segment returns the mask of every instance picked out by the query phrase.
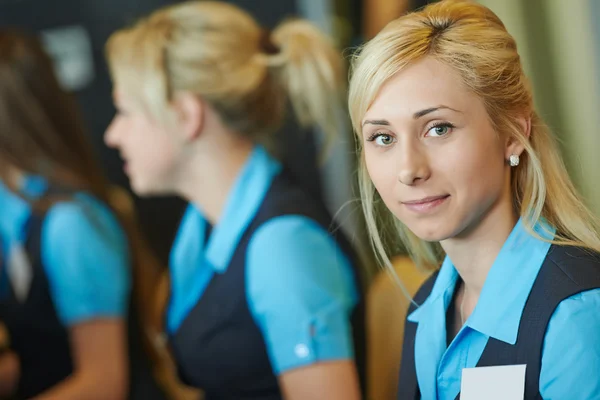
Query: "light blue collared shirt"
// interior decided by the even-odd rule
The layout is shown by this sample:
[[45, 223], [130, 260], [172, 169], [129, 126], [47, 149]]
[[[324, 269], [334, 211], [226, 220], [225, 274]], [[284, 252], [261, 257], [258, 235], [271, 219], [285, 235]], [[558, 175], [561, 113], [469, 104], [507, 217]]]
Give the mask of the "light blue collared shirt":
[[[130, 283], [129, 252], [126, 237], [117, 220], [110, 210], [96, 199], [84, 193], [76, 193], [72, 200], [59, 202], [50, 207], [43, 220], [41, 235], [41, 261], [49, 282], [50, 292], [59, 318], [65, 326], [72, 326], [92, 319], [108, 317], [123, 317], [127, 312], [129, 299]], [[27, 238], [25, 226], [32, 212], [30, 205], [0, 182], [0, 240], [2, 244], [3, 265], [7, 265], [11, 247], [24, 245]], [[39, 177], [30, 176], [23, 181], [22, 192], [28, 196], [35, 198], [46, 192], [48, 186], [45, 180]]]
[[[358, 299], [351, 264], [332, 237], [313, 220], [297, 215], [284, 215], [268, 221], [255, 232], [248, 246], [246, 262], [246, 295], [250, 310], [265, 339], [271, 363], [276, 374], [301, 366], [332, 359], [347, 359], [353, 357], [353, 348], [350, 315]], [[189, 206], [183, 218], [171, 253], [170, 268], [172, 287], [167, 317], [168, 333], [174, 333], [200, 299], [213, 276], [225, 272], [242, 236], [259, 209], [271, 185], [272, 180], [281, 171], [281, 166], [262, 147], [256, 146], [236, 181], [225, 206], [222, 218], [212, 231], [207, 242], [205, 235], [207, 223], [200, 210], [193, 205]]]
[[[451, 344], [447, 348], [446, 325], [446, 312], [452, 299], [459, 276], [450, 259], [446, 257], [430, 295], [420, 307], [408, 316], [408, 320], [418, 324], [415, 340], [415, 354], [417, 378], [423, 400], [454, 400], [460, 391], [462, 369], [475, 367], [490, 337], [512, 345], [516, 343], [520, 320], [529, 294], [550, 247], [549, 243], [533, 237], [519, 220], [501, 250], [490, 270], [475, 309]], [[558, 399], [583, 400], [600, 399], [600, 380], [598, 376], [600, 369], [600, 289], [594, 289], [573, 296], [560, 303], [550, 320], [545, 337], [540, 378], [540, 392], [544, 399]], [[540, 223], [535, 226], [536, 232], [547, 239], [554, 235], [554, 229], [543, 229], [548, 226]]]

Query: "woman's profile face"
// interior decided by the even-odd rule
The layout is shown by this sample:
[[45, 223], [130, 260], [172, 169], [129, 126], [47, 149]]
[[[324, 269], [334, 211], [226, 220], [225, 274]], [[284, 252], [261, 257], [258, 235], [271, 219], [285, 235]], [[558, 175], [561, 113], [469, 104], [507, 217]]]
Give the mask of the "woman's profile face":
[[362, 136], [366, 166], [375, 187], [390, 211], [417, 236], [428, 241], [439, 241], [467, 234], [484, 218], [505, 202], [511, 202], [509, 168], [506, 161], [514, 147], [495, 132], [482, 100], [466, 88], [457, 72], [431, 57], [426, 57], [400, 71], [383, 86], [362, 120]]
[[171, 186], [176, 174], [178, 155], [182, 146], [177, 142], [176, 137], [160, 127], [146, 116], [124, 92], [115, 91], [115, 105], [118, 111], [105, 134], [105, 141], [108, 146], [118, 150], [124, 162], [124, 169], [129, 178], [132, 189], [139, 195], [144, 195], [168, 193], [172, 191]]

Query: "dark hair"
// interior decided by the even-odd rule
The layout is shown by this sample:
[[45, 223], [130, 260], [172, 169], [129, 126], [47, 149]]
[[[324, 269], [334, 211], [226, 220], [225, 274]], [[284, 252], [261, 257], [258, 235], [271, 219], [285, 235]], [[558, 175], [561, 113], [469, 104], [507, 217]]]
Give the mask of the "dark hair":
[[7, 184], [14, 187], [15, 182], [11, 182], [9, 171], [12, 166], [24, 172], [42, 176], [50, 182], [66, 189], [85, 190], [108, 204], [107, 183], [96, 163], [74, 101], [70, 95], [62, 89], [54, 73], [52, 60], [46, 53], [41, 43], [36, 37], [9, 30], [0, 30], [0, 175]]
[[138, 311], [138, 317], [145, 333], [150, 313], [148, 309], [159, 267], [157, 262], [139, 232], [130, 198], [117, 189], [112, 190], [96, 162], [75, 102], [71, 95], [62, 89], [54, 72], [52, 60], [45, 51], [42, 44], [36, 37], [19, 32], [0, 29], [0, 177], [10, 189], [20, 195], [19, 184], [12, 179], [11, 169], [43, 177], [52, 185], [60, 188], [60, 197], [45, 196], [39, 201], [34, 201], [32, 205], [46, 208], [74, 192], [83, 191], [92, 195], [107, 205], [115, 213], [127, 235], [134, 278], [134, 295]]

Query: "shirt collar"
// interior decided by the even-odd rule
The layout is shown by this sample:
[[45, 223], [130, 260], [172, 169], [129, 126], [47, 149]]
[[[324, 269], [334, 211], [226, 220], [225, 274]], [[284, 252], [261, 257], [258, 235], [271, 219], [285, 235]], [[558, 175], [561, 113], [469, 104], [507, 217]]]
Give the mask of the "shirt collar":
[[[466, 322], [467, 326], [484, 334], [510, 344], [515, 344], [517, 337], [520, 320], [529, 294], [550, 247], [551, 243], [534, 237], [528, 230], [523, 220], [519, 219], [494, 262], [488, 274], [477, 305], [472, 314]], [[456, 285], [458, 274], [450, 259], [446, 257], [434, 286], [430, 295], [423, 305], [412, 313], [408, 318], [411, 322], [417, 322], [431, 313], [432, 305], [444, 301], [444, 309], [447, 309]], [[550, 240], [554, 237], [555, 229], [543, 220], [533, 226], [533, 230], [541, 237]]]
[[[17, 194], [10, 190], [4, 183], [0, 181], [0, 233], [9, 241], [15, 240], [20, 241], [24, 240], [24, 233], [23, 229], [31, 213], [31, 207], [26, 201]], [[48, 185], [44, 178], [37, 176], [27, 176], [22, 180], [20, 189], [22, 194], [30, 198], [34, 199], [42, 195], [47, 189]]]
[[414, 311], [408, 316], [408, 320], [412, 322], [418, 323], [422, 318], [426, 318], [431, 312], [433, 307], [441, 302], [444, 304], [444, 309], [446, 309], [452, 296], [457, 280], [459, 276], [457, 271], [448, 257], [446, 257], [438, 274], [431, 292], [427, 299]]
[[[228, 197], [221, 220], [215, 226], [206, 245], [205, 254], [207, 260], [216, 272], [224, 272], [227, 268], [242, 236], [259, 209], [270, 187], [274, 176], [278, 174], [281, 169], [281, 165], [269, 155], [263, 147], [256, 145], [238, 176]], [[204, 232], [206, 228], [206, 220], [202, 225], [201, 239], [204, 244]]]

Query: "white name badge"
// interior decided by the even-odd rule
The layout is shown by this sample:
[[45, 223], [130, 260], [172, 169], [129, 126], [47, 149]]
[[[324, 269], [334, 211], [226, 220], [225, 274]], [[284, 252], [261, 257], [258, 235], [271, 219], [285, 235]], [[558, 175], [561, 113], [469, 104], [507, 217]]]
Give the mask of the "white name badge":
[[18, 301], [23, 302], [27, 299], [33, 278], [33, 270], [25, 249], [21, 243], [13, 243], [10, 249], [8, 260], [8, 267], [7, 271], [12, 288]]
[[468, 368], [463, 369], [461, 385], [461, 400], [524, 400], [525, 378], [526, 365], [510, 365], [508, 366], [499, 366]]

